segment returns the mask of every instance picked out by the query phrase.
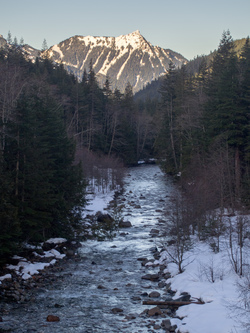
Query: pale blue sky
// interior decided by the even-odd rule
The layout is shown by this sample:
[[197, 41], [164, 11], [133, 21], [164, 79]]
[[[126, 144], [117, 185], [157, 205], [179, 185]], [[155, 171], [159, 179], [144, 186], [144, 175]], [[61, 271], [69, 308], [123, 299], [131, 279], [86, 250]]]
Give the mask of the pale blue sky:
[[150, 42], [163, 48], [168, 48], [180, 53], [188, 59], [193, 59], [196, 55], [208, 54], [218, 47], [223, 31], [229, 29], [234, 40], [250, 36], [250, 0], [212, 0], [208, 1], [198, 0], [115, 0], [44, 0], [40, 1], [34, 0], [0, 0], [0, 32], [6, 39], [10, 30], [12, 38], [17, 37], [18, 42], [22, 36], [25, 42], [36, 48], [40, 49], [45, 38], [49, 47], [75, 35], [90, 36], [118, 36], [140, 30], [141, 34]]

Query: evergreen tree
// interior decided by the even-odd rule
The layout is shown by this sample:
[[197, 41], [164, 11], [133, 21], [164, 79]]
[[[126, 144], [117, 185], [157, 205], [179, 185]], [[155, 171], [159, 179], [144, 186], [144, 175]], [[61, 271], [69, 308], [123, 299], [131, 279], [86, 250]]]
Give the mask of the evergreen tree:
[[8, 31], [7, 40], [7, 42], [10, 46], [12, 43], [12, 35], [10, 31]]
[[240, 75], [241, 73], [240, 82], [240, 101], [239, 110], [240, 117], [237, 128], [237, 134], [241, 139], [239, 143], [240, 150], [242, 162], [242, 177], [243, 189], [244, 193], [243, 196], [246, 201], [250, 202], [250, 106], [249, 108], [250, 102], [250, 41], [247, 37], [245, 45], [241, 54], [240, 61]]
[[86, 113], [87, 127], [86, 131], [87, 135], [87, 144], [88, 150], [93, 150], [103, 149], [102, 145], [103, 141], [102, 133], [103, 107], [102, 109], [103, 94], [98, 84], [97, 80], [96, 75], [93, 68], [92, 59], [91, 60], [89, 66], [88, 79], [86, 99], [85, 103], [87, 104], [87, 115]]
[[229, 125], [234, 121], [234, 117], [236, 112], [237, 102], [237, 60], [236, 55], [233, 49], [234, 45], [229, 31], [223, 33], [219, 48], [213, 60], [211, 67], [211, 73], [208, 90], [209, 99], [207, 105], [207, 114], [209, 135], [211, 139], [218, 135], [222, 134], [229, 129]]
[[176, 77], [177, 72], [174, 63], [170, 62], [168, 71], [165, 76], [160, 88], [161, 100], [160, 108], [161, 110], [161, 115], [160, 119], [161, 125], [160, 134], [158, 138], [157, 145], [159, 152], [160, 150], [161, 157], [165, 163], [164, 167], [167, 172], [174, 173], [178, 173], [178, 164], [176, 148], [175, 135], [175, 113], [176, 91]]
[[[13, 135], [17, 139], [10, 142], [9, 153], [7, 157], [9, 163], [15, 171], [15, 198], [18, 205], [18, 212], [22, 233], [22, 239], [36, 241], [41, 240], [53, 235], [66, 235], [71, 229], [70, 222], [75, 207], [80, 207], [83, 203], [83, 186], [81, 176], [78, 168], [72, 165], [74, 158], [74, 147], [67, 137], [64, 126], [59, 107], [43, 88], [34, 86], [32, 90], [25, 93], [19, 101], [17, 108], [19, 118], [19, 122], [14, 125]], [[39, 95], [35, 92], [39, 90]]]
[[135, 105], [133, 95], [133, 91], [132, 87], [129, 82], [126, 86], [124, 94], [121, 101], [121, 108], [119, 128], [118, 132], [119, 134], [118, 144], [117, 148], [122, 158], [126, 164], [130, 164], [137, 163], [136, 148], [136, 132], [135, 109]]
[[1, 155], [0, 160], [0, 227], [1, 231], [0, 236], [0, 263], [7, 261], [9, 257], [13, 252], [18, 250], [18, 240], [21, 231], [18, 216], [17, 208], [13, 202], [14, 184], [11, 173], [3, 158], [3, 155]]
[[48, 47], [46, 39], [44, 39], [42, 44], [41, 51], [45, 51], [49, 48]]
[[108, 129], [108, 136], [109, 142], [108, 155], [109, 157], [112, 153], [116, 153], [117, 156], [119, 156], [119, 147], [121, 147], [121, 143], [119, 141], [119, 132], [121, 117], [121, 112], [122, 96], [121, 92], [117, 89], [116, 88], [113, 94], [109, 100], [109, 104], [108, 108], [110, 117], [110, 123]]
[[[234, 197], [240, 198], [241, 161], [240, 154], [242, 139], [242, 121], [244, 122], [244, 117], [240, 108], [239, 107], [239, 77], [237, 56], [234, 50], [234, 45], [229, 31], [223, 33], [219, 48], [212, 63], [211, 70], [212, 70], [208, 90], [209, 98], [206, 112], [208, 141], [210, 144], [215, 141], [219, 142], [223, 142], [227, 145], [223, 149], [233, 148], [235, 157], [234, 168], [235, 168], [234, 183], [230, 186], [234, 188]], [[232, 198], [231, 202], [232, 206], [234, 201]]]
[[22, 36], [20, 39], [20, 43], [19, 43], [22, 47], [24, 44], [24, 40]]

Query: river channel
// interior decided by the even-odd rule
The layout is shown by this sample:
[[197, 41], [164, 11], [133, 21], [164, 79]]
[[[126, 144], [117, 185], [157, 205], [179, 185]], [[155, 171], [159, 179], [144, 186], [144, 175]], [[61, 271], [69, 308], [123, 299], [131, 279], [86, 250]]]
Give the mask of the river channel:
[[[62, 271], [57, 272], [55, 282], [36, 292], [33, 299], [26, 304], [17, 304], [9, 307], [8, 315], [6, 311], [5, 322], [10, 332], [27, 333], [35, 332], [44, 333], [70, 332], [93, 333], [114, 333], [123, 332], [127, 333], [146, 332], [164, 332], [161, 328], [155, 329], [150, 324], [151, 319], [140, 316], [147, 306], [142, 305], [143, 298], [142, 294], [146, 292], [157, 291], [162, 294], [163, 290], [158, 287], [158, 283], [140, 278], [147, 273], [156, 273], [160, 268], [149, 268], [143, 267], [138, 259], [143, 257], [152, 258], [152, 249], [158, 246], [159, 238], [151, 236], [150, 231], [154, 228], [160, 229], [164, 227], [171, 209], [171, 197], [174, 192], [174, 186], [170, 178], [163, 174], [157, 165], [143, 165], [128, 169], [125, 176], [124, 185], [124, 193], [119, 199], [124, 206], [122, 213], [124, 220], [132, 222], [132, 227], [120, 230], [119, 234], [113, 240], [100, 242], [91, 240], [84, 242], [79, 250], [79, 260], [66, 260]], [[51, 314], [60, 317], [60, 322], [46, 322], [46, 317]], [[113, 308], [121, 309], [121, 312], [114, 313]]]

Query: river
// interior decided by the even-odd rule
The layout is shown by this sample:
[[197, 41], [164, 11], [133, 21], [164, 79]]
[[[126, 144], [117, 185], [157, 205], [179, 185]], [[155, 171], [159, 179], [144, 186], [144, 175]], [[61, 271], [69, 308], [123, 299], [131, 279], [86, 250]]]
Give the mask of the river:
[[[124, 332], [128, 333], [145, 332], [155, 332], [154, 326], [158, 323], [157, 319], [152, 325], [152, 318], [146, 318], [140, 314], [145, 310], [145, 305], [142, 305], [143, 293], [154, 291], [163, 292], [156, 282], [140, 279], [144, 274], [157, 272], [159, 268], [149, 268], [143, 267], [138, 259], [142, 257], [152, 258], [152, 251], [158, 244], [159, 239], [150, 234], [151, 228], [161, 230], [166, 222], [168, 214], [171, 210], [171, 196], [174, 190], [174, 186], [170, 178], [163, 174], [157, 165], [143, 165], [133, 168], [129, 168], [124, 178], [124, 194], [118, 199], [124, 206], [122, 213], [124, 220], [132, 222], [132, 227], [120, 230], [119, 234], [113, 240], [100, 242], [91, 240], [84, 242], [79, 250], [79, 260], [67, 260], [63, 265], [63, 270], [55, 273], [57, 277], [53, 283], [35, 292], [32, 300], [25, 304], [8, 305], [4, 321], [6, 325], [1, 325], [3, 331], [8, 328], [11, 332], [26, 333], [34, 332], [45, 333], [49, 332], [56, 333], [62, 332], [103, 333]], [[46, 317], [51, 314], [60, 317], [60, 322], [47, 322]], [[120, 312], [114, 313], [114, 308], [118, 308]], [[156, 332], [165, 332], [159, 327]]]

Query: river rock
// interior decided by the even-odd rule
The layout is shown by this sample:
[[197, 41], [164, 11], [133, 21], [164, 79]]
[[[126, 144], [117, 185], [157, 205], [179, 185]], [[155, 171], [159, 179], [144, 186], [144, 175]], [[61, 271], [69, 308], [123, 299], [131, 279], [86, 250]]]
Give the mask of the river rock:
[[141, 257], [137, 258], [137, 261], [147, 261], [149, 260], [145, 257]]
[[164, 281], [160, 281], [158, 284], [159, 289], [160, 288], [164, 288], [166, 286], [166, 282], [163, 280]]
[[177, 301], [182, 301], [186, 302], [190, 301], [191, 296], [186, 292], [182, 292], [184, 293], [181, 293], [180, 297], [174, 300]]
[[74, 257], [75, 255], [75, 251], [71, 249], [67, 249], [66, 252], [66, 256], [69, 257]]
[[161, 326], [164, 330], [170, 330], [171, 326], [171, 321], [168, 319], [166, 319], [162, 321]]
[[102, 285], [98, 285], [97, 289], [108, 289], [106, 287]]
[[97, 222], [104, 223], [110, 223], [114, 222], [114, 219], [108, 214], [104, 214], [100, 212], [98, 212], [97, 215]]
[[161, 294], [160, 293], [156, 291], [152, 291], [149, 295], [149, 297], [153, 298], [157, 298], [160, 297]]
[[178, 325], [175, 325], [171, 326], [169, 331], [172, 333], [172, 332], [176, 332], [177, 326]]
[[158, 330], [162, 327], [161, 326], [157, 324], [156, 325], [155, 324], [153, 328], [155, 329], [153, 330]]
[[120, 232], [120, 236], [125, 236], [129, 234], [129, 233], [122, 232], [121, 234]]
[[112, 310], [112, 314], [113, 312], [115, 314], [123, 312], [123, 309], [119, 308], [112, 308], [111, 312]]
[[164, 279], [166, 279], [166, 280], [170, 278], [171, 278], [171, 273], [168, 272], [164, 274]]
[[130, 221], [120, 221], [119, 223], [119, 227], [122, 228], [128, 228], [132, 227], [132, 225]]
[[148, 295], [148, 293], [146, 292], [144, 292], [140, 295], [143, 297], [147, 297]]
[[148, 315], [150, 316], [161, 315], [162, 313], [161, 309], [159, 307], [155, 307], [149, 310], [148, 311]]
[[158, 250], [156, 246], [152, 247], [149, 249], [152, 253], [154, 253], [158, 252]]
[[150, 234], [152, 237], [158, 236], [159, 234], [159, 230], [157, 229], [153, 229], [155, 228], [151, 229]]
[[66, 246], [68, 242], [67, 239], [61, 238], [52, 238], [43, 243], [42, 247], [43, 251], [48, 251], [54, 248], [58, 249], [56, 250], [60, 250], [62, 249]]
[[[159, 260], [160, 258], [161, 257], [159, 252], [157, 252], [153, 254], [153, 256], [155, 260]], [[158, 263], [158, 265], [159, 265], [159, 264]]]
[[147, 274], [143, 276], [140, 278], [147, 280], [154, 281], [158, 281], [159, 279], [159, 275], [157, 274]]
[[50, 322], [56, 322], [60, 321], [60, 318], [58, 316], [52, 315], [48, 315], [47, 317], [47, 321]]
[[135, 210], [136, 209], [140, 209], [141, 207], [141, 205], [134, 205]]
[[136, 317], [134, 314], [130, 314], [126, 316], [125, 319], [129, 320], [133, 320], [137, 318]]
[[143, 266], [146, 266], [147, 263], [152, 263], [155, 261], [151, 259], [150, 260], [146, 259], [145, 260], [141, 262], [142, 267]]

